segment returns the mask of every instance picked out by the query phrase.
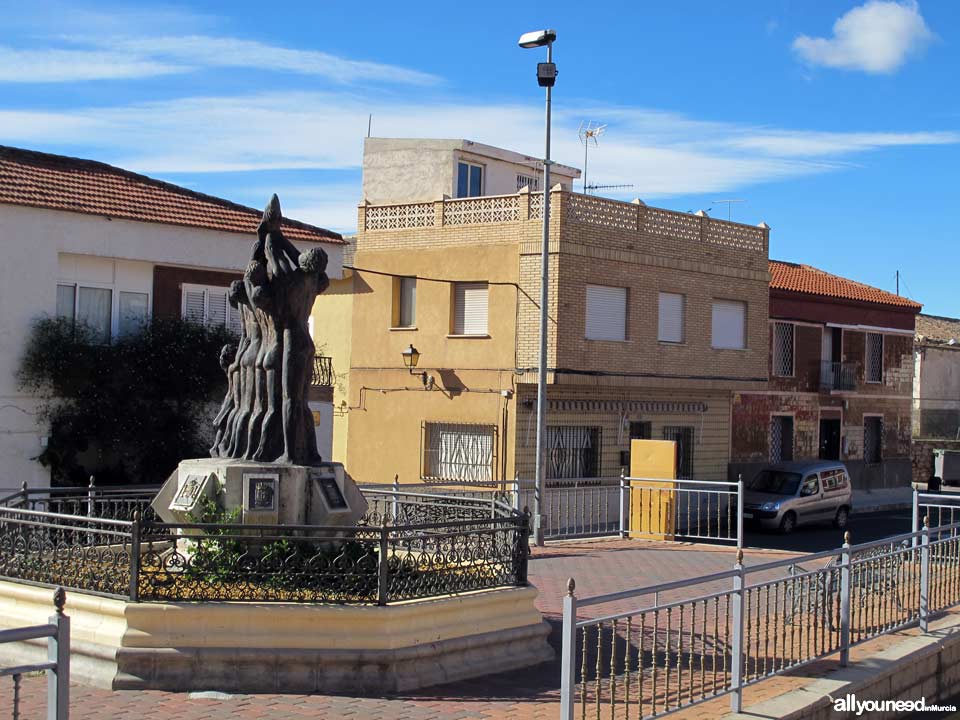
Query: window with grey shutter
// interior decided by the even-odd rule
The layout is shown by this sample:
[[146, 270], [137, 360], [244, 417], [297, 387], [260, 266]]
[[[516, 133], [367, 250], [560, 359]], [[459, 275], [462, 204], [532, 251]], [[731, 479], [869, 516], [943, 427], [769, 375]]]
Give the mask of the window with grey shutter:
[[739, 301], [717, 300], [712, 303], [712, 347], [719, 349], [746, 349], [746, 303]]
[[794, 373], [794, 351], [795, 325], [791, 323], [777, 322], [774, 324], [773, 341], [773, 375], [783, 377], [792, 377]]
[[414, 327], [416, 323], [416, 278], [410, 277], [403, 277], [398, 279], [398, 300], [397, 327]]
[[595, 340], [626, 341], [627, 294], [627, 288], [592, 285], [586, 285], [586, 308], [585, 339]]
[[684, 311], [685, 299], [683, 294], [660, 292], [659, 296], [658, 323], [658, 340], [662, 342], [684, 343]]
[[454, 335], [486, 335], [488, 331], [488, 285], [484, 283], [456, 283], [454, 287]]

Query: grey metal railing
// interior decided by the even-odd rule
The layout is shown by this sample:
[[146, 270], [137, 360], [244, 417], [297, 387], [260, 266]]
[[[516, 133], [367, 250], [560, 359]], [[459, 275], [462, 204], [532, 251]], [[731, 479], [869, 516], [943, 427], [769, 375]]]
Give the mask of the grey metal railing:
[[[624, 496], [621, 488], [622, 482], [620, 477], [605, 477], [601, 478], [582, 478], [546, 479], [541, 492], [541, 509], [544, 538], [548, 540], [619, 535], [621, 531], [623, 518], [622, 505]], [[515, 480], [513, 490], [516, 494], [516, 507], [534, 507], [535, 482], [531, 480]]]
[[[579, 599], [571, 579], [563, 605], [561, 719], [629, 716], [634, 711], [642, 718], [653, 718], [729, 694], [733, 711], [742, 711], [742, 690], [749, 685], [836, 653], [845, 667], [852, 646], [917, 623], [925, 633], [931, 616], [960, 603], [960, 523], [931, 529], [926, 524], [917, 532], [853, 546], [847, 533], [842, 548], [804, 556], [800, 566], [794, 558], [744, 567], [740, 549], [733, 570], [700, 577]], [[590, 606], [606, 606], [607, 612], [580, 620], [577, 613]]]
[[856, 363], [821, 361], [820, 384], [821, 390], [828, 392], [832, 390], [851, 391], [856, 388]]
[[28, 673], [46, 671], [48, 689], [47, 698], [47, 720], [68, 720], [69, 712], [70, 627], [70, 619], [64, 612], [66, 593], [60, 586], [54, 593], [53, 600], [56, 611], [45, 625], [32, 626], [0, 630], [0, 644], [36, 640], [46, 638], [48, 662], [36, 663], [4, 668], [0, 668], [0, 677], [11, 677], [14, 685], [13, 690], [12, 715], [13, 720], [18, 720], [22, 676]]
[[743, 482], [711, 481], [679, 479], [671, 480], [623, 477], [624, 517], [622, 524], [624, 536], [670, 539], [730, 542], [741, 548], [743, 537]]
[[914, 487], [912, 495], [912, 532], [916, 533], [920, 529], [924, 517], [928, 517], [931, 526], [938, 527], [949, 525], [960, 522], [960, 495], [933, 493], [921, 493]]

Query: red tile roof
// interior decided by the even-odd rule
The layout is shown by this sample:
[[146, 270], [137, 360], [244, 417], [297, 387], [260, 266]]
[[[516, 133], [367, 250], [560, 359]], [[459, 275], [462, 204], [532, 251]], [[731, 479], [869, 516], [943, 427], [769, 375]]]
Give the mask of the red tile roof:
[[[0, 203], [28, 206], [148, 222], [191, 227], [253, 235], [262, 215], [261, 211], [98, 162], [32, 151], [0, 145]], [[338, 233], [285, 218], [283, 224], [285, 233], [293, 240], [342, 244], [343, 240]]]
[[771, 289], [787, 291], [890, 306], [896, 306], [919, 311], [922, 305], [911, 300], [852, 280], [831, 274], [808, 265], [798, 264], [774, 260], [769, 260], [770, 282]]

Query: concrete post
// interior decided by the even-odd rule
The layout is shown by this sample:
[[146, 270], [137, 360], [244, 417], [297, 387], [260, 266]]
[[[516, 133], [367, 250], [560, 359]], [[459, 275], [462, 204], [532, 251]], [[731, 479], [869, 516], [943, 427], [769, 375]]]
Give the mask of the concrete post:
[[53, 596], [57, 613], [49, 618], [49, 623], [57, 628], [53, 636], [48, 639], [48, 661], [56, 663], [56, 668], [46, 671], [48, 683], [47, 712], [48, 720], [68, 720], [69, 712], [70, 637], [70, 619], [64, 613], [66, 593], [62, 587], [58, 587]]
[[849, 661], [851, 608], [851, 593], [852, 589], [851, 578], [850, 532], [845, 532], [844, 537], [844, 542], [842, 546], [840, 572], [841, 583], [840, 590], [840, 656], [839, 661], [841, 667], [846, 667]]
[[731, 621], [733, 632], [731, 654], [731, 699], [730, 703], [731, 711], [737, 713], [742, 712], [742, 696], [744, 661], [744, 647], [743, 642], [745, 613], [744, 600], [745, 575], [743, 564], [743, 552], [741, 548], [737, 550], [735, 569], [737, 573], [733, 579], [733, 593], [731, 597]]
[[923, 525], [921, 537], [921, 558], [920, 597], [919, 612], [920, 630], [925, 633], [928, 632], [930, 609], [930, 571], [929, 557], [930, 553], [929, 544], [930, 540], [929, 527], [929, 518], [925, 515], [923, 519]]

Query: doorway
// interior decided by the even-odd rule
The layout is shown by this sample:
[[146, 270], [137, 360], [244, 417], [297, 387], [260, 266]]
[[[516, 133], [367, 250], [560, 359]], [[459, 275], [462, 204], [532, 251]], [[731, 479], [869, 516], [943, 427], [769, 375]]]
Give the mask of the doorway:
[[838, 418], [820, 418], [820, 425], [819, 458], [825, 460], [840, 460], [841, 420]]

